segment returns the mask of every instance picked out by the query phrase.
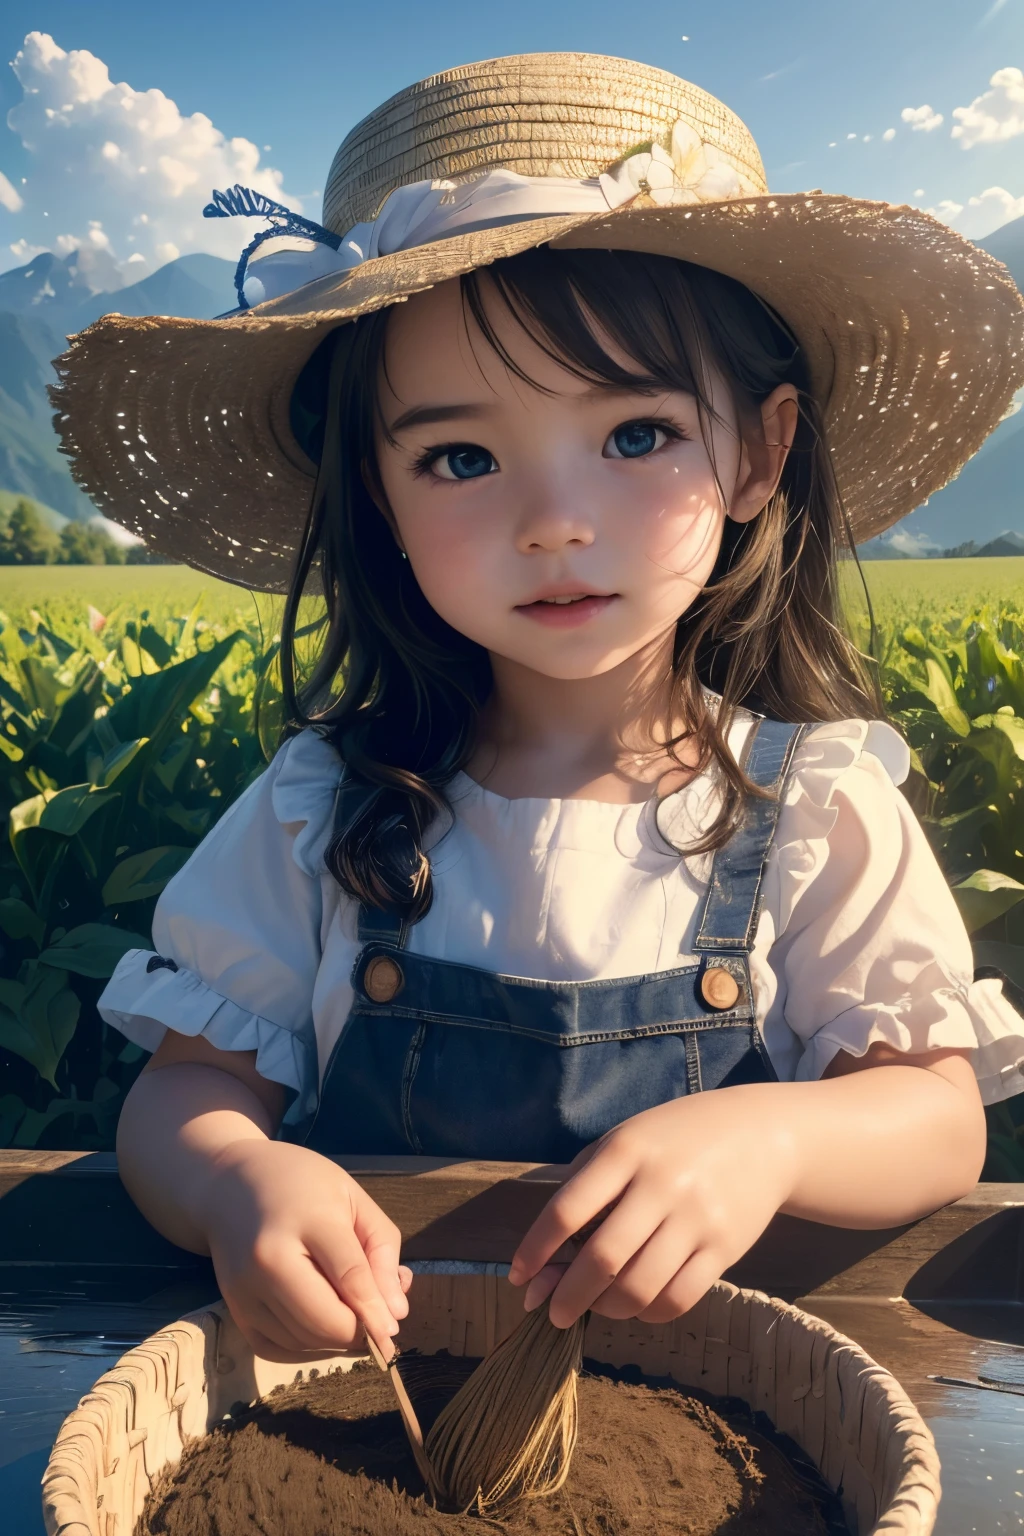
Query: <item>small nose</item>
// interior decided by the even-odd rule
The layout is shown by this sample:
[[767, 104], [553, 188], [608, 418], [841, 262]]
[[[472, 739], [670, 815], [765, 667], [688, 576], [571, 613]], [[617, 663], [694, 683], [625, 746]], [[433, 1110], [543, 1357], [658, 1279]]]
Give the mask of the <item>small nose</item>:
[[516, 547], [519, 553], [557, 553], [571, 545], [586, 547], [594, 543], [595, 533], [593, 519], [560, 499], [556, 501], [534, 501], [521, 517], [516, 535]]

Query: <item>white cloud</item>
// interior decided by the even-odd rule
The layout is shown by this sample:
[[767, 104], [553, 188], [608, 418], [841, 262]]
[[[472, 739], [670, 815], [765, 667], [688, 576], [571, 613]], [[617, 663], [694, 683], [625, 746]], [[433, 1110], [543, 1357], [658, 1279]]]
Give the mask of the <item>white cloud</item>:
[[[300, 210], [301, 201], [283, 192], [281, 172], [260, 164], [260, 148], [243, 137], [227, 137], [200, 111], [186, 117], [160, 89], [136, 90], [126, 83], [112, 83], [106, 64], [86, 50], [63, 51], [48, 33], [30, 32], [12, 64], [24, 95], [7, 116], [8, 126], [18, 135], [33, 161], [20, 207], [12, 205], [0, 184], [0, 204], [16, 217], [6, 241], [15, 261], [31, 259], [26, 251], [57, 248], [47, 213], [58, 209], [63, 245], [109, 257], [109, 271], [91, 267], [96, 280], [116, 287], [126, 276], [131, 282], [178, 254], [202, 250], [234, 259], [262, 220], [204, 220], [201, 213], [213, 190], [239, 182]], [[133, 256], [131, 274], [124, 271]]]
[[952, 137], [960, 140], [963, 149], [969, 149], [980, 143], [1003, 142], [1024, 133], [1024, 73], [1020, 68], [1010, 67], [996, 71], [991, 77], [989, 83], [992, 89], [978, 97], [967, 107], [957, 107], [952, 113], [957, 122], [952, 131]]
[[1024, 195], [1016, 197], [1005, 188], [996, 186], [986, 189], [978, 195], [969, 197], [966, 204], [947, 199], [927, 211], [951, 225], [972, 240], [983, 239], [1002, 225], [1014, 219], [1024, 216]]
[[934, 111], [930, 105], [926, 104], [916, 108], [908, 107], [903, 109], [901, 113], [901, 119], [910, 124], [914, 132], [932, 132], [940, 126], [944, 119], [942, 114]]
[[23, 199], [7, 177], [0, 170], [0, 204], [10, 212], [15, 213], [19, 212], [23, 206]]
[[988, 233], [1005, 223], [1024, 216], [1024, 195], [1015, 197], [1008, 191], [998, 185], [987, 189], [978, 196], [969, 198], [969, 208], [979, 211], [972, 216], [974, 221], [985, 226], [978, 231], [979, 235]]
[[884, 142], [891, 142], [896, 136], [896, 128], [889, 127], [882, 135]]
[[10, 249], [14, 254], [17, 265], [25, 265], [48, 248], [41, 245], [34, 245], [23, 238], [10, 244]]
[[924, 532], [914, 533], [907, 529], [896, 529], [885, 542], [902, 554], [912, 557], [925, 557], [929, 552], [938, 550], [939, 546]]

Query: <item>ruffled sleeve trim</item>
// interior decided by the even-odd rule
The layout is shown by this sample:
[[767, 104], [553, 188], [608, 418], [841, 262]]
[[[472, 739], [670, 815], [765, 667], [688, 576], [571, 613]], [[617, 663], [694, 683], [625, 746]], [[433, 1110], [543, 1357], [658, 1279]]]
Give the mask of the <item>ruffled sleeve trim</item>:
[[778, 881], [779, 898], [776, 910], [777, 934], [781, 934], [789, 924], [795, 905], [806, 887], [824, 867], [829, 857], [828, 839], [839, 816], [833, 802], [839, 780], [859, 763], [865, 753], [880, 764], [894, 786], [903, 783], [910, 770], [910, 754], [906, 743], [894, 728], [883, 722], [854, 719], [817, 725], [807, 732], [797, 749], [786, 786], [772, 861]]
[[306, 874], [315, 879], [323, 872], [324, 853], [332, 833], [335, 808], [342, 771], [342, 762], [336, 750], [314, 731], [307, 729], [289, 740], [278, 754], [275, 763], [276, 774], [271, 793], [271, 802], [274, 815], [279, 823], [290, 831], [294, 828], [292, 853], [296, 865]]
[[242, 1008], [210, 987], [196, 972], [183, 967], [173, 970], [165, 964], [149, 972], [153, 951], [131, 950], [121, 959], [98, 1004], [101, 1017], [145, 1051], [155, 1052], [168, 1028], [187, 1036], [204, 1036], [214, 1047], [228, 1051], [256, 1050], [256, 1068], [260, 1075], [292, 1090], [293, 1100], [283, 1119], [287, 1125], [303, 1120], [317, 1103], [318, 1073], [316, 1045], [310, 1028], [308, 1042], [293, 1030]]
[[896, 731], [881, 722], [845, 721], [820, 725], [807, 732], [795, 755], [766, 876], [764, 907], [752, 961], [756, 984], [770, 1000], [763, 1023], [768, 1051], [785, 1065], [785, 1077], [818, 1080], [840, 1050], [860, 1059], [876, 1041], [913, 1056], [944, 1049], [969, 1052], [984, 1102], [993, 1103], [1024, 1087], [1024, 1023], [995, 981], [974, 983], [971, 946], [955, 903], [913, 812], [895, 788], [909, 773], [910, 752]]

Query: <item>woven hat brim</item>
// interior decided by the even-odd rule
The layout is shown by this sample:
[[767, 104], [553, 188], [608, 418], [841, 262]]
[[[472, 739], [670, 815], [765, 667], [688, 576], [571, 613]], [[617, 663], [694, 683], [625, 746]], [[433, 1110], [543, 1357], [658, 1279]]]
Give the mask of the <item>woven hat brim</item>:
[[838, 484], [858, 542], [883, 531], [952, 479], [998, 423], [1024, 379], [1024, 301], [1002, 265], [935, 219], [915, 209], [830, 195], [803, 194], [671, 208], [623, 208], [612, 213], [537, 219], [467, 234], [366, 262], [342, 278], [328, 277], [229, 321], [107, 316], [76, 336], [57, 363], [56, 426], [76, 480], [104, 512], [167, 555], [231, 582], [267, 591], [285, 591], [306, 517], [316, 469], [290, 432], [289, 405], [296, 378], [329, 330], [461, 274], [548, 241], [556, 247], [632, 249], [681, 258], [721, 271], [745, 284], [783, 315], [804, 348], [825, 418]]

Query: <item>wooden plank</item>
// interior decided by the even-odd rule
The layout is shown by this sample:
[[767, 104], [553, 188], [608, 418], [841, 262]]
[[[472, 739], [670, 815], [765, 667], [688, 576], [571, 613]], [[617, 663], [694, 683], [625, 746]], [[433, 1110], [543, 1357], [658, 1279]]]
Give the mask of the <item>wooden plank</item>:
[[[200, 1261], [159, 1237], [134, 1208], [118, 1179], [114, 1154], [0, 1149], [0, 1259], [8, 1262], [157, 1263], [193, 1267]], [[405, 1257], [509, 1261], [521, 1236], [566, 1174], [559, 1165], [484, 1162], [450, 1159], [350, 1157], [338, 1159], [403, 1230]], [[933, 1256], [1004, 1211], [1024, 1206], [1024, 1184], [988, 1184], [922, 1221], [893, 1230], [867, 1231], [829, 1227], [781, 1214], [727, 1275], [734, 1283], [765, 1290], [782, 1298], [900, 1296], [915, 1273]]]

